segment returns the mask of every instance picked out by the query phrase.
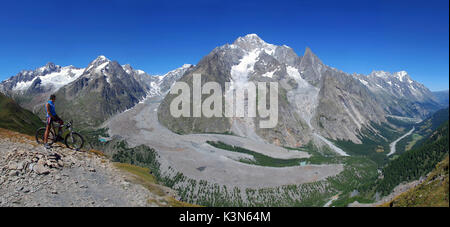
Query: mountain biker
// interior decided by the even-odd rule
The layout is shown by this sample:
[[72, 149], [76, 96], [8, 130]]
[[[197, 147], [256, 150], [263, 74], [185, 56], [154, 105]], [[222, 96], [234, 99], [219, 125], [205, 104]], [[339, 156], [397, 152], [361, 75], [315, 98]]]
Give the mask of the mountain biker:
[[52, 94], [49, 99], [49, 100], [45, 105], [45, 109], [47, 114], [46, 117], [46, 128], [44, 136], [44, 146], [47, 150], [51, 148], [49, 144], [48, 143], [48, 136], [53, 122], [55, 122], [59, 123], [59, 126], [57, 138], [60, 136], [63, 124], [64, 124], [63, 120], [56, 114], [55, 108], [55, 104], [56, 96]]

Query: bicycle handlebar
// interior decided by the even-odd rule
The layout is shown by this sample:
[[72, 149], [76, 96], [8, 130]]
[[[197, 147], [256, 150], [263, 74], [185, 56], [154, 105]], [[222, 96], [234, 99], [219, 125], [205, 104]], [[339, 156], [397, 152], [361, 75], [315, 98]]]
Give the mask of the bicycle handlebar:
[[73, 120], [71, 120], [63, 126], [67, 127], [65, 128], [68, 128], [72, 126], [73, 122]]
[[[72, 126], [73, 124], [73, 120], [70, 120], [68, 123], [64, 124], [62, 124], [62, 125], [57, 122], [54, 123], [58, 123], [58, 124], [60, 127], [64, 127], [68, 128]], [[47, 122], [42, 121], [45, 123]]]

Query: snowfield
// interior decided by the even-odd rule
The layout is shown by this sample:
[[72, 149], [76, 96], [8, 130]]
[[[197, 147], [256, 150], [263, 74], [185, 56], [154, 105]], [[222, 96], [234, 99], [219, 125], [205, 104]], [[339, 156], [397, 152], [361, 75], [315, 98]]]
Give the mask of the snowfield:
[[80, 77], [83, 73], [84, 72], [84, 68], [79, 69], [75, 68], [72, 66], [68, 66], [61, 68], [61, 72], [54, 72], [43, 76], [39, 76], [30, 81], [23, 82], [23, 81], [16, 84], [16, 86], [12, 89], [15, 91], [22, 91], [28, 89], [38, 77], [41, 81], [41, 86], [48, 87], [52, 87], [52, 91], [55, 91]]

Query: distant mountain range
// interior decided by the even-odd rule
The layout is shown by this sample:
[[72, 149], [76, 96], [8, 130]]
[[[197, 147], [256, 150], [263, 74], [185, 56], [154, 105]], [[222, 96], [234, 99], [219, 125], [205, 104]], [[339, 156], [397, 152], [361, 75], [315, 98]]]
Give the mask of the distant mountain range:
[[45, 111], [43, 106], [50, 94], [56, 93], [58, 113], [65, 119], [75, 119], [86, 127], [99, 125], [109, 117], [132, 107], [140, 101], [149, 96], [159, 95], [167, 91], [170, 87], [186, 70], [190, 69], [192, 65], [187, 64], [162, 76], [152, 76], [141, 70], [135, 70], [129, 65], [120, 65], [117, 61], [112, 61], [103, 56], [99, 56], [85, 68], [77, 68], [73, 66], [63, 67], [50, 63], [35, 70], [25, 70], [10, 78], [0, 83], [0, 91], [16, 100], [20, 105], [36, 113], [42, 117]]
[[446, 91], [436, 91], [432, 92], [433, 94], [436, 98], [439, 104], [440, 104], [447, 107], [449, 106], [449, 90], [444, 90]]
[[[63, 67], [50, 63], [34, 70], [24, 70], [0, 83], [0, 91], [15, 100], [19, 105], [36, 113], [42, 117], [44, 113], [43, 105], [51, 93], [56, 93], [58, 111], [65, 119], [74, 119], [86, 127], [95, 127], [114, 115], [131, 108], [144, 99], [153, 96], [165, 97], [158, 110], [159, 121], [170, 130], [183, 134], [207, 132], [235, 134], [286, 146], [300, 146], [312, 141], [319, 143], [327, 143], [326, 138], [337, 140], [349, 140], [355, 143], [361, 143], [365, 133], [378, 133], [372, 124], [382, 124], [388, 122], [385, 116], [390, 115], [423, 119], [445, 105], [444, 95], [432, 93], [423, 85], [415, 81], [404, 71], [393, 73], [375, 71], [369, 75], [349, 74], [326, 65], [307, 47], [303, 56], [299, 56], [289, 47], [285, 45], [279, 46], [267, 43], [255, 34], [250, 34], [235, 40], [233, 44], [227, 44], [216, 48], [202, 59], [196, 66], [187, 64], [162, 76], [154, 76], [133, 68], [129, 65], [122, 65], [103, 56], [99, 56], [85, 68], [70, 66]], [[224, 90], [224, 82], [244, 83], [248, 81], [279, 82], [279, 118], [277, 127], [265, 130], [258, 127], [259, 118], [173, 118], [169, 113], [169, 104], [175, 95], [166, 95], [175, 81], [184, 81], [191, 85], [193, 73], [202, 73], [202, 82], [215, 81], [221, 84]]]
[[307, 144], [309, 141], [324, 142], [324, 137], [336, 140], [350, 140], [356, 143], [361, 143], [364, 133], [377, 134], [377, 129], [373, 128], [371, 124], [378, 124], [387, 123], [385, 115], [394, 115], [415, 118], [424, 118], [442, 107], [427, 87], [411, 79], [405, 71], [394, 73], [376, 71], [367, 76], [358, 74], [351, 75], [326, 65], [307, 47], [303, 56], [299, 56], [287, 45], [279, 46], [267, 43], [255, 34], [251, 34], [235, 40], [233, 44], [227, 44], [216, 48], [201, 60], [191, 72], [185, 74], [180, 80], [191, 84], [194, 73], [202, 73], [202, 82], [213, 81], [220, 83], [224, 87], [225, 82], [243, 83], [247, 81], [270, 82], [279, 82], [279, 118], [277, 127], [272, 129], [258, 129], [259, 118], [173, 118], [169, 113], [169, 106], [175, 95], [167, 95], [158, 110], [160, 122], [173, 131], [180, 133], [197, 133], [201, 132], [230, 133], [242, 136], [265, 140], [275, 144], [289, 146], [299, 146]]

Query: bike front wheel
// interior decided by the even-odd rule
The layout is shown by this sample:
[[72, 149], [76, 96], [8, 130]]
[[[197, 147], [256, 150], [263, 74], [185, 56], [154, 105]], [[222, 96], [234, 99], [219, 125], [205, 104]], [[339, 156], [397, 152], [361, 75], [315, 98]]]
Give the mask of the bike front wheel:
[[73, 133], [68, 133], [65, 137], [65, 146], [66, 144], [67, 148], [72, 149], [79, 150], [83, 147], [84, 143], [84, 139], [83, 138], [80, 134], [76, 132], [71, 132]]

